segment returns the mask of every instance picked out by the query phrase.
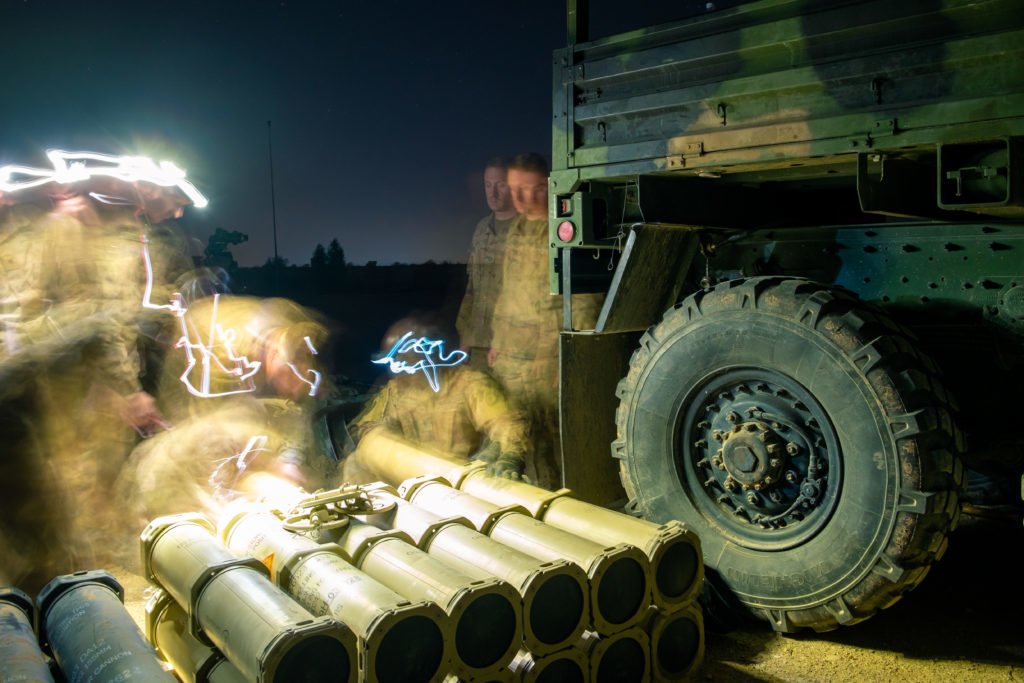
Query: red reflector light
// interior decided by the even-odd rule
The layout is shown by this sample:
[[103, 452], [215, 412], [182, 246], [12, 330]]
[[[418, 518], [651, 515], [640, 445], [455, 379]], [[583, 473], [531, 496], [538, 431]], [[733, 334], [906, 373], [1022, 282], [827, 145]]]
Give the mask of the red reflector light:
[[569, 221], [562, 221], [557, 228], [557, 235], [560, 240], [564, 242], [569, 242], [573, 240], [575, 236], [575, 227], [573, 223]]

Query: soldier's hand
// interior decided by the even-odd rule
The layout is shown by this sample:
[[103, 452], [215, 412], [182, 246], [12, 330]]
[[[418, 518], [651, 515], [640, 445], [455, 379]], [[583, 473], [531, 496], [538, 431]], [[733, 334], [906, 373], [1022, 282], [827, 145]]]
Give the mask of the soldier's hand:
[[490, 475], [503, 478], [517, 480], [521, 479], [525, 468], [525, 457], [517, 453], [502, 453], [498, 458], [486, 466], [485, 472]]
[[120, 415], [122, 420], [145, 437], [155, 433], [159, 428], [168, 429], [169, 425], [160, 412], [153, 396], [145, 392], [137, 392], [123, 398], [120, 408]]

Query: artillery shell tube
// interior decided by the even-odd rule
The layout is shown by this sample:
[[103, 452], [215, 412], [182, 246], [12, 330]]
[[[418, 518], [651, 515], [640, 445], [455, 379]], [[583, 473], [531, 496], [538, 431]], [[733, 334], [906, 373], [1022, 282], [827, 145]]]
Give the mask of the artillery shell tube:
[[408, 479], [423, 475], [438, 476], [453, 484], [463, 476], [464, 465], [427, 450], [400, 437], [388, 433], [382, 429], [373, 429], [360, 438], [359, 451], [373, 453], [372, 466], [375, 475], [385, 482], [393, 486], [397, 486]]
[[42, 651], [39, 646], [33, 624], [35, 623], [35, 608], [31, 599], [24, 592], [12, 587], [0, 588], [0, 681], [38, 681], [44, 683], [54, 683], [48, 664]]
[[460, 490], [497, 505], [518, 505], [527, 509], [532, 516], [550, 525], [603, 545], [630, 543], [643, 549], [651, 564], [653, 576], [653, 601], [666, 610], [681, 607], [695, 600], [703, 579], [703, 564], [700, 544], [696, 535], [677, 522], [660, 525], [571, 498], [566, 490], [553, 492], [521, 482], [498, 479], [487, 476], [480, 468], [468, 471], [458, 486]]
[[415, 601], [429, 600], [438, 603], [450, 617], [454, 630], [454, 652], [451, 669], [462, 678], [482, 680], [501, 671], [514, 658], [522, 639], [522, 621], [520, 597], [513, 587], [501, 579], [478, 580], [459, 572], [417, 548], [408, 536], [400, 532], [386, 532], [353, 520], [338, 543], [358, 568], [400, 595]]
[[642, 620], [650, 603], [650, 567], [646, 556], [637, 548], [627, 544], [605, 547], [576, 535], [550, 526], [531, 517], [520, 508], [501, 508], [434, 480], [419, 482], [405, 491], [406, 498], [412, 503], [439, 514], [449, 513], [464, 514], [481, 531], [500, 543], [543, 561], [569, 560], [583, 569], [590, 579], [590, 611], [594, 630], [606, 634], [629, 628]]
[[266, 511], [251, 511], [238, 513], [222, 526], [222, 537], [234, 553], [256, 556], [270, 566], [273, 581], [314, 614], [333, 616], [353, 629], [360, 639], [363, 680], [384, 683], [408, 683], [438, 681], [443, 677], [449, 654], [448, 617], [437, 604], [430, 602], [411, 602], [350, 564], [341, 555], [341, 549], [333, 544], [322, 545], [284, 529], [276, 515]]
[[213, 525], [200, 515], [173, 515], [153, 520], [142, 533], [142, 563], [147, 579], [166, 590], [187, 611], [192, 635], [207, 637], [248, 679], [260, 682], [323, 681], [354, 681], [358, 670], [355, 635], [345, 626], [328, 617], [316, 618], [271, 583], [266, 576], [266, 569], [257, 560], [236, 558], [214, 535]]
[[589, 662], [586, 653], [574, 646], [542, 656], [524, 650], [520, 651], [509, 667], [523, 683], [583, 683], [589, 680]]
[[384, 497], [394, 504], [393, 513], [372, 516], [386, 518], [391, 526], [409, 534], [420, 548], [455, 569], [475, 579], [501, 578], [516, 588], [523, 599], [524, 646], [535, 654], [544, 654], [561, 649], [577, 641], [589, 622], [588, 581], [586, 574], [576, 565], [564, 560], [545, 562], [502, 544], [475, 530], [465, 518], [445, 518], [407, 502], [390, 493], [378, 492], [377, 496]]
[[187, 613], [164, 591], [158, 588], [146, 602], [146, 636], [162, 658], [173, 666], [175, 672], [184, 683], [247, 683], [246, 677], [217, 650], [193, 637], [189, 632]]
[[703, 660], [705, 648], [705, 636], [702, 613], [698, 605], [694, 604], [682, 610], [673, 612], [665, 612], [656, 608], [651, 608], [647, 629], [650, 639], [652, 674], [652, 681], [668, 683], [687, 679], [699, 668]]
[[581, 647], [589, 654], [590, 672], [589, 680], [595, 683], [641, 683], [650, 681], [650, 647], [648, 634], [639, 628], [633, 628], [608, 636], [599, 636], [595, 633], [587, 633]]
[[112, 575], [104, 571], [89, 571], [56, 577], [45, 586], [37, 597], [40, 619], [40, 640], [56, 660], [68, 683], [110, 683], [131, 680], [174, 683], [174, 677], [164, 669], [154, 650], [146, 641], [123, 604], [123, 589]]

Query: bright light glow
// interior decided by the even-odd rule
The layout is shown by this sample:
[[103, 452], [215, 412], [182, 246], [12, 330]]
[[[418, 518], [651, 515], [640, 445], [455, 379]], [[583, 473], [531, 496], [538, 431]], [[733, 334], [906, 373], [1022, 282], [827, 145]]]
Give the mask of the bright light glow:
[[40, 186], [48, 183], [68, 184], [99, 176], [105, 176], [128, 182], [144, 181], [161, 187], [176, 187], [190, 199], [196, 208], [206, 207], [209, 201], [187, 180], [185, 171], [169, 161], [156, 162], [145, 156], [115, 156], [90, 152], [69, 152], [61, 150], [49, 150], [46, 154], [53, 165], [53, 169], [41, 169], [18, 165], [0, 166], [0, 191], [8, 193]]
[[[453, 367], [465, 361], [468, 357], [467, 352], [457, 349], [445, 355], [443, 340], [434, 340], [424, 337], [411, 339], [412, 331], [408, 331], [399, 339], [385, 356], [372, 362], [376, 364], [388, 364], [390, 371], [395, 374], [401, 373], [414, 374], [422, 371], [434, 392], [439, 392], [439, 382], [438, 369], [442, 367]], [[396, 360], [395, 355], [408, 353], [419, 354], [424, 358], [411, 365], [402, 360]]]

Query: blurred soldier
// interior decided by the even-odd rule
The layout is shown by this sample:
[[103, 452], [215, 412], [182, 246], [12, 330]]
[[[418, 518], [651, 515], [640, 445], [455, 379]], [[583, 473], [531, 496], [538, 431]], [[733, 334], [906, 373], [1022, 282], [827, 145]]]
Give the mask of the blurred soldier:
[[471, 249], [467, 265], [467, 286], [459, 311], [456, 325], [463, 347], [470, 352], [469, 362], [475, 369], [484, 370], [488, 369], [487, 358], [491, 345], [494, 304], [501, 289], [502, 264], [509, 226], [516, 215], [507, 182], [507, 160], [497, 157], [487, 161], [484, 172], [484, 186], [486, 199], [491, 212], [478, 223], [474, 231]]
[[[15, 405], [18, 417], [3, 425], [3, 437], [18, 455], [4, 463], [16, 476], [1, 483], [9, 535], [34, 537], [34, 542], [20, 545], [28, 557], [27, 570], [19, 570], [19, 580], [29, 587], [58, 573], [100, 564], [108, 520], [111, 486], [130, 448], [140, 436], [165, 425], [152, 397], [140, 385], [139, 329], [146, 314], [142, 306], [147, 286], [158, 276], [142, 257], [148, 226], [179, 217], [190, 200], [174, 188], [124, 180], [75, 179], [71, 184], [47, 187], [49, 211], [32, 211], [31, 204], [11, 210], [3, 230], [8, 246], [22, 244], [3, 251], [5, 298], [18, 302], [4, 318], [3, 374], [14, 382], [5, 382], [5, 409]], [[166, 273], [175, 258], [165, 253], [158, 261]]]
[[337, 477], [337, 462], [353, 448], [319, 355], [327, 343], [327, 328], [313, 313], [289, 300], [235, 296], [218, 291], [224, 286], [217, 273], [200, 270], [178, 283], [188, 308], [180, 314], [181, 339], [168, 356], [161, 384], [161, 404], [174, 421], [174, 430], [155, 435], [134, 450], [118, 482], [119, 497], [130, 502], [129, 526], [123, 537], [136, 536], [149, 517], [198, 509], [216, 516], [227, 502], [252, 492], [245, 487], [254, 472], [270, 475], [259, 479], [277, 481], [283, 491], [301, 487], [309, 492], [330, 485]]
[[[528, 415], [532, 427], [533, 469], [527, 469], [528, 476], [540, 486], [553, 489], [561, 486], [560, 453], [558, 442], [558, 374], [559, 334], [562, 328], [562, 297], [549, 293], [547, 162], [539, 155], [530, 153], [518, 156], [509, 164], [507, 177], [513, 203], [519, 214], [510, 225], [503, 265], [502, 286], [494, 308], [492, 348], [488, 359], [495, 375], [511, 400]], [[573, 298], [573, 329], [592, 328], [599, 312], [601, 297], [597, 295], [578, 295]]]
[[[419, 339], [454, 342], [454, 335], [447, 332], [442, 324], [408, 318], [395, 322], [385, 336], [382, 347], [393, 367], [404, 367], [368, 403], [351, 425], [353, 435], [357, 440], [372, 429], [383, 429], [456, 461], [481, 460], [487, 462], [487, 471], [496, 476], [519, 478], [525, 470], [529, 445], [527, 424], [520, 413], [510, 405], [497, 383], [487, 374], [463, 364], [452, 365], [458, 358], [446, 356], [442, 346], [415, 343]], [[377, 479], [373, 465], [374, 455], [358, 448], [345, 462], [343, 476], [346, 483], [368, 483]], [[423, 371], [407, 372], [419, 366]]]

